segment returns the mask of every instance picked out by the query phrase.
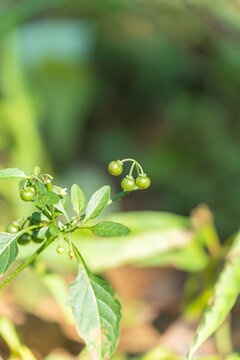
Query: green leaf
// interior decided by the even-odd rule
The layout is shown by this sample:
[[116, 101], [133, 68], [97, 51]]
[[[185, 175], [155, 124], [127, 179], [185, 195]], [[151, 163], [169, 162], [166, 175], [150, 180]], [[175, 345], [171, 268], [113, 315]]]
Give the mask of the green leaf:
[[80, 217], [81, 212], [85, 209], [86, 204], [86, 200], [83, 192], [80, 187], [76, 184], [73, 184], [71, 188], [71, 202], [74, 210]]
[[202, 343], [213, 334], [222, 323], [232, 308], [239, 294], [240, 290], [240, 231], [236, 236], [236, 237], [228, 255], [225, 266], [214, 288], [214, 295], [210, 300], [199, 325], [194, 339], [187, 355], [187, 360], [190, 360], [192, 356]]
[[87, 206], [86, 210], [86, 214], [84, 219], [84, 223], [90, 219], [96, 218], [105, 208], [107, 205], [110, 198], [110, 186], [104, 186], [101, 188], [93, 194]]
[[5, 272], [6, 272], [9, 267], [14, 261], [16, 258], [18, 254], [18, 247], [16, 243], [16, 241], [15, 241], [11, 243], [10, 246], [5, 249], [0, 256], [0, 275], [1, 275]]
[[26, 177], [25, 173], [21, 170], [17, 168], [6, 168], [8, 169], [4, 169], [0, 170], [0, 181], [15, 180], [21, 180]]
[[54, 237], [56, 237], [58, 235], [59, 231], [57, 226], [53, 225], [52, 224], [49, 228], [49, 232], [51, 236], [52, 235]]
[[48, 192], [47, 185], [42, 183], [43, 182], [37, 181], [37, 184], [40, 195], [43, 195], [47, 193]]
[[49, 223], [49, 218], [46, 216], [41, 212], [42, 213], [38, 212], [34, 212], [32, 215], [32, 218], [37, 221], [41, 222], [44, 221], [48, 221]]
[[46, 239], [48, 236], [47, 231], [48, 233], [49, 227], [45, 226], [47, 227], [44, 227], [40, 228], [37, 232], [37, 238], [42, 239]]
[[53, 205], [58, 203], [59, 201], [59, 197], [56, 193], [52, 191], [48, 191], [47, 193], [43, 195], [41, 199], [42, 199], [43, 203], [47, 205]]
[[61, 197], [59, 197], [59, 199], [58, 203], [55, 204], [54, 207], [63, 214], [64, 214], [67, 219], [68, 219], [68, 216], [66, 211], [68, 207], [69, 199], [68, 194], [64, 195], [61, 195]]
[[11, 244], [15, 240], [24, 233], [24, 231], [20, 231], [20, 232], [13, 234], [8, 233], [4, 232], [0, 232], [0, 255], [4, 254], [3, 253]]
[[129, 228], [119, 223], [114, 222], [110, 221], [104, 221], [88, 228], [96, 235], [104, 237], [110, 237], [125, 236], [129, 234], [130, 230]]
[[92, 359], [97, 360], [106, 360], [111, 358], [117, 346], [119, 336], [120, 308], [120, 304], [116, 297], [115, 292], [109, 284], [103, 280], [98, 278], [91, 273], [81, 256], [76, 247], [73, 244], [73, 249], [76, 257], [79, 263], [79, 271], [76, 280], [70, 284], [68, 305], [72, 307], [79, 335], [85, 342]]

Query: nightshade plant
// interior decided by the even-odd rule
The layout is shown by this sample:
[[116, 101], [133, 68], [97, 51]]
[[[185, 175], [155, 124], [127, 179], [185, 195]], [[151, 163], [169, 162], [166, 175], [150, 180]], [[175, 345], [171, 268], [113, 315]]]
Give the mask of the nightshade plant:
[[[33, 202], [36, 207], [35, 211], [27, 217], [18, 219], [6, 227], [6, 232], [0, 232], [0, 276], [4, 274], [15, 260], [18, 254], [18, 246], [27, 245], [32, 241], [36, 243], [42, 243], [34, 253], [0, 284], [0, 290], [23, 270], [54, 242], [57, 244], [56, 249], [59, 254], [63, 254], [65, 242], [69, 250], [69, 259], [75, 258], [80, 266], [76, 280], [70, 284], [68, 305], [72, 307], [79, 335], [85, 342], [88, 350], [93, 360], [105, 360], [111, 358], [117, 346], [119, 335], [120, 310], [121, 306], [112, 288], [108, 283], [91, 273], [77, 248], [71, 241], [71, 233], [84, 229], [88, 229], [98, 236], [107, 237], [126, 236], [130, 230], [124, 225], [110, 221], [103, 221], [93, 224], [89, 221], [97, 218], [107, 206], [134, 190], [147, 188], [151, 183], [138, 162], [132, 159], [125, 159], [121, 161], [112, 161], [108, 168], [111, 175], [120, 175], [123, 170], [123, 165], [126, 161], [132, 163], [129, 174], [125, 179], [131, 179], [131, 187], [122, 185], [123, 191], [114, 197], [110, 198], [110, 186], [103, 186], [93, 194], [87, 205], [83, 191], [76, 183], [71, 186], [71, 201], [73, 209], [77, 215], [70, 218], [67, 211], [69, 200], [67, 190], [53, 184], [53, 177], [47, 174], [40, 174], [40, 168], [36, 167], [31, 175], [26, 175], [21, 169], [13, 168], [0, 170], [0, 181], [17, 180], [20, 186], [20, 196], [23, 201]], [[135, 167], [137, 174], [136, 183], [132, 174]]]

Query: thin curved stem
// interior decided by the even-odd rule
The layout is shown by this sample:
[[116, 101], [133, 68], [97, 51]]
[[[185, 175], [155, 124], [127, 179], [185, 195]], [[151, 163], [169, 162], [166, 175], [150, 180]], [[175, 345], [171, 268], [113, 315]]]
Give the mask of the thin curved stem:
[[143, 168], [142, 167], [137, 161], [133, 159], [127, 158], [128, 159], [119, 160], [123, 163], [129, 161], [133, 162], [137, 164], [141, 172], [141, 174], [144, 174]]
[[[139, 166], [137, 162], [136, 164], [136, 169], [139, 177], [140, 174], [139, 169]], [[142, 173], [143, 175], [143, 172]]]
[[135, 160], [132, 164], [132, 165], [130, 169], [129, 176], [133, 176], [132, 175], [133, 170], [136, 165], [136, 164]]
[[32, 256], [24, 263], [15, 270], [15, 272], [14, 272], [0, 284], [0, 290], [6, 285], [13, 279], [22, 271], [32, 262], [34, 261], [39, 254], [43, 251], [54, 241], [56, 237], [50, 237]]
[[109, 200], [108, 204], [106, 205], [109, 205], [113, 203], [114, 201], [118, 200], [128, 194], [132, 192], [133, 191], [123, 191], [121, 192]]

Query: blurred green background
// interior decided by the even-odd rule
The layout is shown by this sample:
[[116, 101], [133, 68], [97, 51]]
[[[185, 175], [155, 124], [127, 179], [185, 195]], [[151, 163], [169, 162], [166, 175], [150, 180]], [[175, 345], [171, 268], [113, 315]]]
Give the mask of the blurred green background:
[[[207, 204], [213, 212], [222, 241], [239, 229], [240, 140], [240, 104], [239, 100], [240, 78], [240, 0], [225, 1], [221, 0], [80, 0], [0, 0], [0, 167], [19, 167], [27, 173], [32, 171], [35, 165], [39, 165], [43, 172], [53, 173], [57, 184], [69, 188], [74, 181], [80, 185], [89, 199], [90, 195], [102, 185], [111, 184], [113, 194], [120, 190], [120, 180], [107, 174], [108, 161], [129, 157], [136, 158], [143, 166], [152, 183], [148, 191], [136, 192], [115, 205], [112, 210], [135, 211], [127, 214], [107, 215], [133, 229], [132, 238], [117, 240], [81, 238], [81, 249], [91, 269], [100, 274], [110, 269], [105, 276], [114, 286], [123, 301], [123, 329], [134, 324], [135, 330], [124, 336], [116, 360], [127, 360], [127, 353], [134, 354], [143, 353], [159, 343], [159, 334], [155, 330], [164, 331], [172, 321], [178, 337], [183, 333], [181, 341], [174, 341], [174, 345], [186, 342], [189, 328], [182, 323], [181, 300], [186, 273], [170, 268], [150, 268], [164, 265], [191, 272], [197, 272], [207, 268], [208, 256], [204, 250], [205, 242], [192, 236], [192, 242], [183, 244], [183, 250], [174, 247], [179, 235], [187, 239], [187, 231], [191, 228], [189, 220], [174, 215], [157, 213], [161, 211], [187, 215], [201, 203]], [[44, 344], [45, 357], [54, 348], [62, 347], [78, 353], [83, 346], [75, 335], [64, 328], [66, 321], [53, 311], [55, 303], [47, 316], [41, 308], [45, 306], [39, 286], [44, 282], [51, 294], [65, 311], [65, 284], [57, 274], [44, 273], [44, 262], [47, 258], [50, 270], [58, 270], [68, 284], [72, 273], [76, 271], [75, 264], [56, 257], [55, 246], [38, 264], [16, 279], [16, 286], [10, 287], [10, 297], [26, 311], [27, 323], [24, 336], [24, 324], [15, 315], [15, 306], [8, 313], [0, 301], [1, 314], [13, 320], [21, 331], [24, 341], [40, 341], [32, 346], [41, 349], [42, 333], [51, 342]], [[16, 183], [0, 183], [0, 227], [2, 232], [8, 222], [29, 213], [29, 204], [22, 205]], [[191, 301], [195, 292], [199, 297], [189, 310], [197, 317], [206, 303], [212, 283], [202, 295], [197, 287], [205, 287], [204, 274], [197, 273], [197, 277], [189, 277], [185, 290]], [[51, 343], [54, 332], [51, 321], [59, 323], [74, 343], [66, 343], [56, 336], [56, 345]], [[157, 348], [142, 359], [180, 359], [161, 348]], [[235, 340], [235, 348], [239, 347], [239, 305], [237, 316], [233, 315], [238, 333]], [[150, 266], [143, 268], [111, 269], [124, 264]], [[50, 322], [46, 324], [37, 322], [35, 316]], [[30, 284], [34, 284], [31, 295], [26, 298]], [[157, 212], [134, 212], [137, 210], [157, 210]], [[206, 355], [213, 354], [215, 350], [207, 348]], [[87, 360], [87, 355], [83, 352], [80, 359]], [[146, 344], [142, 339], [155, 339]], [[145, 322], [154, 326], [145, 329]], [[210, 236], [216, 236], [211, 227]], [[62, 357], [46, 357], [55, 360]], [[182, 349], [175, 353], [183, 354]], [[163, 343], [169, 345], [164, 337]]]
[[[5, 1], [0, 3], [0, 167], [20, 167], [29, 172], [37, 163], [45, 170], [52, 169], [65, 186], [71, 180], [80, 182], [85, 191], [91, 192], [99, 184], [114, 181], [106, 176], [106, 164], [111, 160], [130, 156], [135, 157], [144, 164], [145, 170], [152, 180], [152, 190], [122, 201], [124, 209], [155, 209], [187, 214], [199, 203], [207, 203], [214, 213], [218, 229], [224, 237], [238, 228], [240, 207], [239, 194], [240, 170], [239, 152], [240, 108], [239, 104], [240, 68], [240, 42], [239, 1], [197, 1], [131, 0], [33, 1]], [[1, 196], [1, 208], [6, 207], [4, 190]], [[117, 179], [115, 185], [116, 191], [120, 187]]]

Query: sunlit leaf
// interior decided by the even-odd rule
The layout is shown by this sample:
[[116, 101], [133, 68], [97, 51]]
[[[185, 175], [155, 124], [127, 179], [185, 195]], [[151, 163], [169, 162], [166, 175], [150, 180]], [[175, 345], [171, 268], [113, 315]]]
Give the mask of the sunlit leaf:
[[0, 255], [4, 254], [3, 253], [11, 244], [15, 240], [22, 235], [23, 231], [13, 234], [8, 233], [4, 232], [0, 232]]
[[15, 180], [21, 180], [25, 178], [27, 178], [26, 177], [25, 173], [21, 170], [17, 168], [6, 168], [8, 169], [4, 169], [0, 170], [0, 181]]
[[0, 275], [7, 271], [7, 270], [16, 258], [18, 254], [18, 247], [16, 243], [16, 241], [14, 241], [4, 250], [0, 256]]
[[74, 211], [80, 216], [81, 212], [85, 209], [86, 204], [86, 200], [83, 192], [80, 187], [76, 184], [73, 184], [71, 188], [71, 202], [73, 206]]
[[71, 283], [69, 293], [68, 305], [72, 307], [79, 335], [85, 342], [88, 350], [93, 360], [106, 360], [110, 359], [116, 348], [119, 336], [120, 308], [120, 303], [116, 298], [115, 293], [111, 286], [103, 280], [98, 278], [92, 274], [84, 262], [80, 254], [74, 245], [73, 247], [74, 252], [79, 264], [79, 270], [78, 275], [75, 281]]
[[53, 205], [58, 203], [59, 201], [59, 197], [56, 193], [52, 191], [49, 191], [43, 195], [41, 199], [42, 199], [43, 203], [47, 205]]
[[84, 223], [85, 222], [90, 219], [96, 218], [103, 211], [107, 205], [110, 198], [110, 186], [104, 186], [101, 188], [93, 194], [87, 206], [86, 210], [86, 214], [84, 219]]
[[104, 237], [125, 236], [129, 234], [130, 230], [129, 228], [121, 224], [115, 222], [109, 221], [104, 221], [88, 228], [96, 235], [103, 237]]

